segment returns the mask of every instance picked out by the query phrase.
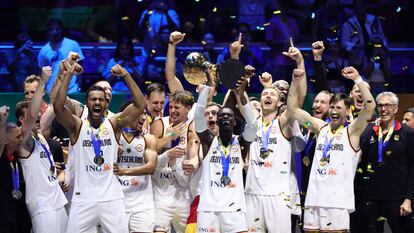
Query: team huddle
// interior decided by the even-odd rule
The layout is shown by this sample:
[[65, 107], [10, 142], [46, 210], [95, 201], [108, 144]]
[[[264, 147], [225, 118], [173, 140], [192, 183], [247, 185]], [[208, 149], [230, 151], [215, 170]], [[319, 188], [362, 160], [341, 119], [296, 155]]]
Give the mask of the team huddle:
[[[362, 136], [373, 123], [380, 131], [378, 160], [385, 161], [390, 156], [387, 144], [398, 129], [392, 109], [396, 96], [390, 92], [381, 93], [374, 101], [368, 84], [364, 82], [355, 68], [347, 67], [342, 70], [342, 76], [355, 82], [353, 99], [344, 94], [332, 94], [324, 90], [315, 97], [312, 115], [302, 109], [307, 90], [305, 64], [301, 53], [293, 44], [284, 54], [296, 63], [291, 84], [281, 81], [273, 82], [271, 75], [265, 72], [258, 77], [264, 88], [258, 100], [246, 94], [249, 79], [254, 76], [254, 68], [247, 66], [245, 74], [237, 83], [236, 88], [229, 90], [222, 104], [212, 102], [219, 83], [209, 79], [197, 87], [199, 93], [196, 101], [192, 93], [185, 90], [175, 75], [175, 50], [186, 34], [174, 31], [170, 36], [165, 72], [169, 90], [168, 112], [163, 111], [167, 92], [162, 84], [154, 83], [148, 86], [144, 95], [127, 70], [117, 64], [111, 68], [112, 75], [124, 78], [132, 97], [121, 106], [118, 114], [107, 110], [112, 98], [111, 87], [106, 81], [97, 82], [86, 93], [85, 106], [67, 96], [71, 76], [81, 74], [84, 69], [77, 62], [79, 56], [74, 52], [61, 62], [58, 76], [49, 95], [51, 101], [48, 106], [43, 99], [45, 85], [51, 75], [51, 67], [43, 67], [41, 75], [26, 80], [24, 85], [32, 85], [24, 101], [18, 103], [16, 111], [17, 124], [7, 123], [8, 107], [0, 107], [0, 148], [2, 155], [10, 164], [13, 187], [10, 193], [13, 199], [25, 199], [34, 233], [123, 232], [169, 232], [173, 229], [178, 233], [253, 232], [292, 233], [292, 215], [301, 216], [304, 232], [350, 232], [350, 214], [355, 210], [354, 179], [361, 156], [369, 146]], [[47, 134], [55, 120], [68, 132], [67, 158], [56, 161]], [[410, 170], [403, 200], [397, 208], [405, 216], [411, 214], [411, 201], [414, 195], [414, 185]], [[243, 46], [240, 39], [230, 45], [231, 58], [236, 60]], [[26, 191], [24, 197], [19, 187], [19, 178], [23, 175]], [[302, 172], [309, 174], [306, 181], [296, 171], [298, 166], [303, 167]], [[380, 111], [377, 121], [373, 116], [377, 102]], [[414, 136], [413, 132], [400, 125], [408, 136]], [[307, 183], [307, 190], [303, 191], [299, 181]], [[411, 144], [400, 151], [409, 153]], [[299, 160], [294, 159], [298, 153], [303, 153]], [[317, 41], [312, 47], [322, 46]]]

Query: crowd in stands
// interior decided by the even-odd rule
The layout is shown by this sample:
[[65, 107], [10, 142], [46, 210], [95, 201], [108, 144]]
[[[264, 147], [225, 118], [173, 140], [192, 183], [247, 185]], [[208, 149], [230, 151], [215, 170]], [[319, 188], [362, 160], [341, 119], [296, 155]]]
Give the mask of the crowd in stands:
[[[126, 92], [126, 84], [110, 75], [109, 68], [118, 63], [127, 68], [137, 83], [142, 87], [147, 84], [164, 80], [164, 69], [169, 35], [172, 31], [179, 30], [186, 34], [182, 45], [201, 46], [203, 54], [213, 63], [219, 64], [229, 58], [229, 49], [227, 45], [221, 49], [213, 48], [218, 43], [232, 41], [242, 32], [244, 46], [240, 55], [241, 62], [254, 66], [258, 72], [267, 71], [275, 77], [289, 81], [294, 65], [281, 53], [289, 47], [289, 38], [308, 47], [315, 41], [323, 41], [324, 45], [320, 53], [321, 58], [307, 58], [310, 74], [315, 74], [312, 80], [326, 78], [331, 91], [350, 91], [352, 85], [345, 83], [340, 77], [340, 71], [345, 66], [355, 66], [363, 78], [369, 82], [375, 93], [387, 88], [392, 75], [388, 38], [392, 38], [394, 42], [410, 40], [409, 36], [396, 38], [395, 28], [389, 27], [389, 21], [399, 17], [398, 25], [410, 30], [403, 16], [409, 15], [411, 4], [403, 0], [398, 1], [360, 0], [297, 0], [293, 1], [279, 0], [178, 1], [166, 0], [138, 1], [133, 3], [119, 0], [111, 3], [117, 6], [113, 23], [105, 25], [115, 30], [98, 30], [95, 25], [100, 22], [88, 23], [86, 28], [77, 31], [67, 27], [68, 23], [58, 17], [49, 19], [45, 24], [47, 30], [42, 35], [29, 29], [22, 24], [20, 32], [16, 37], [13, 54], [1, 54], [0, 59], [2, 91], [22, 91], [21, 83], [29, 74], [36, 73], [40, 67], [47, 65], [54, 67], [50, 84], [56, 76], [59, 61], [67, 57], [69, 51], [77, 51], [84, 58], [79, 42], [108, 42], [117, 43], [113, 56], [94, 69], [97, 76], [110, 82], [115, 92]], [[80, 76], [71, 82], [69, 92], [85, 91], [88, 87]], [[178, 48], [177, 59], [177, 76], [181, 77], [181, 65], [187, 54], [194, 50]], [[38, 53], [33, 49], [31, 35], [40, 43], [47, 42]], [[256, 80], [250, 84], [250, 90], [257, 93], [260, 83]], [[264, 47], [271, 50], [264, 53]], [[138, 49], [134, 49], [134, 45], [140, 45]], [[45, 88], [51, 90], [51, 84]], [[323, 76], [318, 76], [322, 70]]]

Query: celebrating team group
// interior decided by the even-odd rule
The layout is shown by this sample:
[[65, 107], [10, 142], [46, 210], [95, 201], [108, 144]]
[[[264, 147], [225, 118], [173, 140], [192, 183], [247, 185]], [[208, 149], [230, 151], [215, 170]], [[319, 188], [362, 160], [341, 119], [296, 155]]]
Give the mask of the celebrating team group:
[[[80, 55], [73, 53], [59, 65], [59, 73], [49, 94], [51, 102], [48, 106], [43, 99], [45, 85], [52, 73], [51, 67], [43, 67], [42, 73], [24, 84], [35, 84], [30, 96], [16, 105], [17, 124], [7, 123], [8, 107], [0, 107], [0, 150], [10, 164], [12, 188], [9, 195], [15, 200], [25, 198], [34, 233], [58, 233], [103, 232], [107, 233], [146, 232], [169, 232], [186, 233], [253, 232], [290, 233], [297, 219], [301, 219], [300, 227], [306, 232], [349, 232], [354, 220], [349, 215], [356, 210], [364, 232], [378, 232], [380, 215], [386, 217], [393, 232], [408, 232], [414, 194], [414, 131], [395, 119], [398, 108], [398, 98], [393, 92], [382, 92], [374, 99], [367, 84], [353, 66], [342, 69], [342, 77], [356, 82], [350, 95], [320, 91], [313, 102], [313, 115], [301, 109], [307, 92], [307, 81], [304, 59], [291, 40], [289, 50], [283, 53], [296, 64], [290, 85], [281, 79], [273, 83], [271, 74], [263, 73], [258, 77], [264, 88], [257, 100], [246, 93], [250, 78], [254, 76], [254, 68], [245, 63], [245, 75], [238, 80], [235, 88], [228, 91], [223, 103], [212, 103], [219, 82], [208, 75], [204, 83], [197, 86], [198, 96], [197, 101], [191, 92], [186, 91], [176, 76], [175, 50], [186, 34], [172, 32], [168, 47], [165, 74], [169, 90], [168, 112], [163, 111], [167, 94], [163, 85], [155, 83], [148, 86], [144, 95], [127, 70], [117, 64], [110, 70], [114, 76], [122, 77], [129, 88], [132, 98], [122, 105], [118, 113], [112, 113], [108, 108], [112, 98], [111, 87], [106, 81], [100, 81], [87, 90], [85, 105], [67, 96], [71, 76], [81, 74], [84, 68], [77, 62]], [[49, 139], [45, 136], [55, 120], [66, 130], [69, 140], [65, 162], [55, 161]], [[356, 174], [363, 177], [362, 196], [355, 199], [354, 178]], [[240, 39], [230, 45], [231, 59], [237, 59], [243, 46]], [[323, 50], [323, 42], [315, 42], [312, 46], [314, 51]], [[21, 191], [19, 177], [24, 177], [25, 195]]]

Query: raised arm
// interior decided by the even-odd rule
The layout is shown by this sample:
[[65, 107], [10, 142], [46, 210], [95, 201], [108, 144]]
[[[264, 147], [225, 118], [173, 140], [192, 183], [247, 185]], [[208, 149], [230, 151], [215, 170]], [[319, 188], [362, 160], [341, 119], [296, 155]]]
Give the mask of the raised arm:
[[304, 72], [303, 70], [295, 69], [292, 76], [292, 81], [287, 101], [287, 110], [282, 116], [284, 115], [285, 121], [289, 121], [293, 122], [293, 120], [298, 120], [304, 127], [308, 127], [311, 130], [316, 134], [319, 132], [320, 128], [327, 124], [323, 120], [316, 118], [312, 117], [309, 113], [299, 108], [298, 97], [297, 99], [297, 94], [300, 90], [301, 80], [305, 78]]
[[126, 83], [129, 88], [134, 104], [129, 105], [125, 110], [117, 114], [110, 119], [115, 129], [116, 137], [118, 140], [122, 131], [122, 128], [126, 127], [130, 123], [136, 120], [137, 117], [141, 115], [144, 111], [146, 104], [145, 98], [138, 86], [135, 82], [131, 76], [129, 72], [119, 65], [118, 64], [112, 67], [111, 72], [116, 76], [120, 76], [124, 77]]
[[313, 43], [312, 44], [312, 50], [314, 61], [313, 65], [314, 67], [314, 78], [315, 82], [314, 85], [316, 88], [318, 93], [319, 92], [323, 90], [328, 90], [330, 89], [327, 83], [326, 78], [326, 69], [322, 59], [322, 55], [325, 48], [323, 42], [321, 41], [317, 41]]
[[81, 122], [80, 118], [72, 114], [69, 109], [65, 105], [67, 97], [67, 93], [70, 81], [70, 80], [75, 72], [76, 67], [81, 65], [75, 64], [70, 67], [68, 71], [64, 76], [61, 84], [58, 89], [59, 95], [56, 95], [56, 99], [53, 103], [54, 113], [55, 111], [56, 118], [63, 126], [67, 131], [69, 135], [71, 142], [75, 143], [79, 130], [80, 130]]
[[350, 141], [354, 149], [358, 150], [360, 147], [360, 137], [365, 128], [369, 123], [372, 117], [372, 115], [375, 109], [375, 102], [373, 97], [369, 89], [368, 84], [363, 81], [358, 72], [354, 67], [345, 67], [342, 71], [342, 75], [346, 78], [352, 80], [357, 84], [360, 89], [364, 105], [363, 109], [360, 112], [357, 119], [351, 123], [349, 127]]
[[22, 139], [23, 143], [26, 143], [31, 134], [32, 130], [35, 126], [36, 120], [40, 111], [40, 109], [43, 99], [43, 94], [45, 90], [45, 86], [50, 77], [52, 73], [52, 68], [48, 66], [44, 67], [42, 67], [41, 75], [41, 79], [39, 83], [32, 99], [31, 100], [28, 111], [27, 113], [21, 129], [22, 135]]
[[239, 140], [241, 148], [242, 156], [245, 162], [247, 157], [250, 145], [254, 140], [255, 139], [258, 126], [257, 117], [258, 119], [258, 114], [256, 110], [252, 107], [246, 93], [243, 91], [237, 89], [235, 90], [236, 94], [236, 98], [240, 111], [242, 114], [245, 120], [246, 124], [245, 128]]
[[207, 104], [208, 98], [208, 94], [210, 90], [210, 86], [203, 86], [202, 84], [195, 111], [194, 113], [195, 129], [195, 131], [199, 139], [200, 139], [200, 143], [203, 149], [203, 159], [207, 154], [208, 152], [214, 137], [210, 130], [208, 128], [207, 121], [204, 114]]
[[[290, 46], [287, 52], [283, 52], [284, 55], [287, 56], [296, 62], [297, 69], [304, 71], [305, 71], [305, 66], [303, 57], [299, 49], [295, 47], [293, 43], [292, 38], [290, 38]], [[299, 106], [301, 107], [306, 96], [307, 90], [306, 72], [305, 74], [304, 72], [304, 78], [298, 79], [298, 91], [296, 94], [298, 101]]]
[[181, 42], [184, 38], [185, 37], [185, 33], [177, 32], [179, 31], [175, 31], [170, 34], [170, 35], [167, 53], [166, 63], [165, 70], [165, 76], [171, 93], [175, 92], [177, 90], [182, 90], [184, 89], [181, 82], [180, 81], [176, 76], [176, 54], [175, 56], [177, 44]]
[[124, 175], [129, 176], [133, 176], [150, 175], [154, 174], [156, 167], [157, 160], [156, 143], [156, 139], [153, 135], [149, 134], [145, 134], [144, 137], [146, 145], [145, 149], [144, 154], [145, 165], [138, 167], [125, 168], [121, 168], [117, 165], [119, 164], [114, 164], [114, 174], [120, 176]]
[[2, 157], [3, 151], [5, 147], [6, 141], [6, 130], [7, 120], [9, 113], [9, 107], [7, 106], [1, 106], [0, 109], [0, 158]]

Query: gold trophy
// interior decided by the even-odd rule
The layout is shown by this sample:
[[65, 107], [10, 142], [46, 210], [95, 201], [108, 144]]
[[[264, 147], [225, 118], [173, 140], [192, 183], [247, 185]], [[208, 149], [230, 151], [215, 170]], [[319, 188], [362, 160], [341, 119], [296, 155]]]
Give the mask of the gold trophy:
[[184, 65], [184, 69], [183, 74], [186, 80], [190, 83], [194, 85], [207, 84], [211, 85], [221, 83], [226, 87], [233, 90], [236, 86], [237, 80], [243, 76], [245, 71], [244, 66], [239, 60], [231, 59], [225, 61], [219, 65], [212, 64], [202, 53], [194, 52], [188, 55], [185, 60]]

